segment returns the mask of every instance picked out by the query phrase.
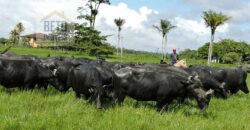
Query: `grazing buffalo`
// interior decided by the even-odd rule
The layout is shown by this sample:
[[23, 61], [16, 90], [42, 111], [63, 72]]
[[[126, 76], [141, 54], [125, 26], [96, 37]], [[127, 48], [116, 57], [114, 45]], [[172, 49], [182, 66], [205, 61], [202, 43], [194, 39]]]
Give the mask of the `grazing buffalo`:
[[22, 89], [31, 89], [35, 87], [35, 85], [48, 80], [52, 78], [53, 76], [52, 72], [49, 70], [43, 67], [34, 61], [32, 60], [14, 60], [4, 59], [0, 59], [0, 74], [1, 72], [0, 79], [0, 84], [7, 88], [19, 87]]
[[206, 92], [201, 88], [201, 83], [197, 77], [181, 75], [175, 69], [171, 69], [171, 71], [165, 70], [164, 71], [160, 70], [159, 71], [155, 70], [148, 70], [143, 67], [126, 67], [119, 70], [115, 71], [113, 82], [114, 88], [114, 97], [120, 104], [124, 100], [126, 96], [131, 97], [139, 101], [157, 101], [157, 111], [163, 110], [165, 105], [171, 103], [172, 100], [178, 98], [185, 98], [189, 96], [193, 97], [197, 100], [199, 108], [203, 109], [207, 107], [209, 103], [212, 91]]
[[240, 68], [223, 68], [213, 67], [199, 66], [195, 65], [197, 66], [191, 66], [194, 68], [204, 69], [208, 71], [216, 80], [222, 83], [222, 82], [226, 83], [226, 86], [230, 93], [233, 94], [237, 93], [240, 90], [247, 94], [249, 92], [246, 81], [247, 77], [247, 72], [243, 70]]
[[53, 68], [53, 73], [55, 77], [49, 82], [49, 83], [61, 92], [65, 92], [69, 90], [70, 86], [67, 85], [68, 76], [69, 76], [70, 69], [76, 66], [77, 66], [70, 62], [58, 61], [57, 63], [56, 61], [56, 66], [57, 67]]
[[[67, 86], [67, 82], [68, 76], [70, 69], [79, 65], [87, 63], [94, 61], [92, 60], [81, 58], [77, 58], [59, 57], [49, 57], [47, 58], [40, 58], [39, 60], [41, 65], [53, 71], [53, 73], [55, 77], [51, 80], [50, 80], [49, 84], [50, 84], [61, 92], [65, 92], [69, 90], [70, 86]], [[44, 83], [47, 84], [49, 83]]]
[[225, 98], [227, 98], [228, 94], [227, 95], [228, 90], [225, 85], [227, 85], [223, 82], [221, 83], [214, 78], [209, 72], [208, 70], [200, 68], [195, 68], [191, 67], [189, 68], [188, 68], [183, 69], [189, 72], [194, 72], [198, 74], [199, 75], [199, 79], [200, 79], [203, 85], [203, 87], [206, 91], [207, 90], [211, 89], [215, 91], [215, 96]]
[[[203, 88], [206, 90], [211, 90], [209, 89], [215, 90], [215, 95], [219, 97], [227, 98], [227, 91], [228, 91], [225, 85], [225, 83], [221, 83], [216, 80], [207, 70], [198, 68], [194, 68], [190, 67], [191, 68], [186, 68], [180, 67], [182, 68], [177, 67], [169, 66], [171, 65], [161, 64], [163, 65], [155, 64], [146, 64], [139, 67], [143, 67], [148, 70], [161, 71], [168, 71], [169, 74], [173, 72], [176, 73], [180, 74], [178, 75], [186, 75], [184, 76], [193, 75], [195, 74], [198, 75], [203, 85]], [[172, 71], [173, 70], [175, 71]]]
[[82, 94], [85, 98], [85, 99], [90, 101], [91, 102], [95, 101], [96, 103], [97, 108], [101, 108], [101, 101], [104, 96], [105, 98], [106, 93], [105, 89], [108, 89], [107, 86], [112, 86], [112, 75], [113, 77], [112, 71], [108, 68], [98, 63], [85, 63], [87, 64], [80, 65], [76, 67], [71, 69], [69, 73], [68, 80], [68, 86], [72, 87], [75, 93], [78, 98], [82, 96]]

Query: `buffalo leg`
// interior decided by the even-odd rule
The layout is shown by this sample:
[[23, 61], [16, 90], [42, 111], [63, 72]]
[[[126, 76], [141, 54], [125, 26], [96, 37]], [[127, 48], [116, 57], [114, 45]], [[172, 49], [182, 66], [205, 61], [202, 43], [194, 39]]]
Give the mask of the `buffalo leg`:
[[75, 96], [78, 100], [79, 99], [81, 98], [81, 94], [77, 92], [75, 92]]
[[114, 101], [118, 103], [120, 106], [124, 100], [126, 96], [125, 94], [120, 91], [116, 90], [114, 93], [113, 97]]
[[165, 110], [167, 106], [167, 104], [171, 103], [173, 100], [174, 99], [169, 97], [167, 98], [164, 96], [158, 96], [157, 99], [158, 97], [157, 106], [157, 111], [161, 113], [162, 114]]
[[161, 102], [157, 102], [157, 111], [162, 113], [163, 109], [167, 108], [163, 106], [166, 106], [165, 103]]
[[25, 90], [29, 90], [34, 89], [35, 85], [36, 84], [31, 83], [30, 84], [26, 84], [22, 86], [22, 89]]
[[125, 94], [121, 93], [120, 94], [116, 96], [118, 96], [117, 99], [119, 105], [120, 103], [120, 106], [123, 102], [126, 96]]

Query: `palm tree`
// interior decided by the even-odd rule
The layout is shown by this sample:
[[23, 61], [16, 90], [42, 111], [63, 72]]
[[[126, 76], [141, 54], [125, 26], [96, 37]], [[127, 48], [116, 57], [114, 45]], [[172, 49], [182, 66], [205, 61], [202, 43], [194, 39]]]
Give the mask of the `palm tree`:
[[[120, 33], [122, 29], [121, 27], [125, 24], [125, 19], [117, 18], [113, 20], [115, 21], [114, 22], [118, 28], [118, 37], [117, 50], [117, 56], [118, 54], [118, 50], [120, 42]], [[122, 44], [120, 48], [121, 50], [121, 58], [122, 60], [123, 53], [123, 49]]]
[[25, 29], [22, 23], [20, 22], [16, 25], [15, 29], [18, 34], [17, 36], [18, 42], [18, 44], [20, 44], [21, 36], [21, 34]]
[[206, 26], [209, 27], [210, 27], [211, 31], [211, 40], [209, 45], [208, 60], [208, 64], [210, 64], [212, 57], [212, 51], [213, 47], [212, 44], [213, 46], [215, 32], [218, 26], [222, 25], [227, 21], [231, 18], [230, 17], [221, 13], [222, 12], [218, 13], [217, 13], [213, 11], [204, 11], [203, 14], [203, 18], [205, 21]]
[[[162, 19], [161, 18], [160, 25], [161, 26], [154, 26], [156, 25], [152, 26], [158, 30], [158, 31], [162, 33], [162, 59], [164, 62], [165, 58], [166, 51], [167, 45], [167, 32], [168, 34], [170, 30], [176, 27], [177, 26], [172, 25], [170, 21]], [[165, 50], [165, 55], [164, 53]]]

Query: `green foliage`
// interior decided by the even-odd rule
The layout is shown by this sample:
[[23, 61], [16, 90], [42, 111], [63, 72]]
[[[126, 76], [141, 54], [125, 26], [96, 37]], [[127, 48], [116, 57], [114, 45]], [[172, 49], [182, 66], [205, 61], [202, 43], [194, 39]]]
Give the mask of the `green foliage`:
[[198, 59], [198, 54], [196, 50], [186, 49], [186, 50], [179, 52], [179, 56], [184, 59]]
[[164, 38], [167, 33], [171, 30], [177, 26], [172, 25], [172, 23], [168, 20], [161, 19], [160, 24], [160, 26], [154, 26], [156, 25], [152, 26], [162, 33], [162, 37]]
[[232, 63], [230, 64], [235, 63], [236, 63], [240, 62], [240, 58], [241, 59], [239, 55], [238, 54], [234, 52], [232, 52], [225, 54], [223, 57], [224, 64], [225, 63]]
[[119, 33], [122, 29], [121, 27], [125, 24], [125, 19], [117, 18], [113, 20], [115, 21], [114, 22], [118, 28]]
[[60, 27], [58, 27], [54, 33], [50, 35], [52, 41], [55, 36], [58, 44], [59, 45], [71, 46], [75, 48], [76, 48], [81, 51], [85, 51], [87, 53], [91, 55], [105, 55], [107, 56], [113, 54], [114, 50], [115, 49], [108, 44], [106, 42], [108, 36], [102, 36], [100, 31], [98, 31], [92, 28], [93, 27], [88, 27], [84, 24], [72, 23], [66, 23]]
[[233, 40], [229, 39], [224, 39], [215, 44], [216, 49], [217, 47], [217, 51], [219, 58], [221, 58], [226, 54], [231, 52], [235, 52], [236, 53], [240, 56], [240, 58], [246, 55], [250, 54], [250, 45], [249, 45], [245, 42], [237, 42]]
[[205, 59], [209, 58], [208, 57], [208, 53], [209, 43], [204, 43], [206, 44], [201, 47], [197, 49], [199, 50], [197, 50], [198, 52], [198, 58]]
[[10, 39], [12, 42], [12, 44], [17, 44], [17, 43], [21, 44], [21, 34], [25, 29], [22, 23], [20, 21], [15, 27], [12, 31], [11, 29], [10, 35]]
[[82, 44], [78, 47], [81, 48], [83, 51], [84, 49], [86, 53], [92, 56], [105, 55], [107, 58], [110, 54], [111, 56], [114, 52], [114, 48], [107, 44], [102, 44], [98, 46], [93, 45], [89, 44]]
[[211, 32], [213, 36], [217, 27], [223, 24], [230, 19], [230, 17], [226, 15], [225, 15], [221, 12], [218, 13], [210, 10], [211, 11], [204, 11], [203, 14], [203, 19], [205, 20], [205, 24], [208, 25], [206, 26], [211, 28]]
[[3, 38], [0, 38], [0, 44], [6, 45], [5, 44], [7, 43], [7, 39]]
[[[215, 57], [221, 60], [225, 60], [225, 58], [228, 59], [228, 52], [229, 53], [233, 52], [236, 53], [239, 60], [237, 60], [237, 62], [241, 62], [240, 58], [241, 59], [244, 61], [244, 58], [242, 57], [245, 57], [250, 54], [250, 45], [249, 45], [245, 42], [240, 41], [240, 42], [235, 41], [230, 39], [224, 39], [216, 43], [214, 43], [213, 48], [213, 57]], [[209, 43], [207, 43], [201, 47], [197, 50], [198, 52], [198, 58], [205, 59], [207, 59], [207, 53], [209, 45]], [[231, 53], [229, 56], [231, 57]], [[227, 56], [225, 56], [226, 54]], [[230, 63], [232, 63], [231, 61]]]
[[19, 40], [19, 35], [17, 31], [16, 30], [16, 29], [12, 30], [11, 29], [10, 35], [10, 39], [12, 43], [10, 44], [17, 44], [18, 38]]
[[89, 22], [89, 27], [90, 27], [94, 29], [95, 27], [96, 17], [98, 14], [100, 5], [103, 4], [111, 4], [110, 1], [111, 0], [88, 0], [87, 4], [85, 6], [87, 7], [78, 7], [78, 9], [77, 9], [80, 14], [77, 18], [79, 19], [83, 19], [88, 22]]
[[75, 28], [76, 28], [75, 40], [76, 44], [83, 44], [87, 43], [88, 44], [92, 44], [96, 46], [103, 45], [107, 38], [107, 36], [102, 36], [100, 31], [94, 30], [93, 28], [89, 27], [87, 27], [83, 24], [76, 24]]

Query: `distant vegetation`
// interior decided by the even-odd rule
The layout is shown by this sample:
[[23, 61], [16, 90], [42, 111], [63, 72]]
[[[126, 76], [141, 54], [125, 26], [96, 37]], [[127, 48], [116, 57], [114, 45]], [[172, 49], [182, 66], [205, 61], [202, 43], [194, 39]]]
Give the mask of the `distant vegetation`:
[[[218, 60], [222, 63], [230, 63], [230, 64], [234, 63], [249, 62], [250, 50], [250, 45], [245, 42], [241, 41], [238, 42], [230, 39], [224, 39], [220, 41], [215, 43], [214, 42], [213, 49], [212, 59], [214, 59]], [[207, 51], [208, 53], [209, 43], [206, 43], [206, 44], [196, 50], [192, 50], [188, 49], [181, 52], [180, 51], [181, 55], [182, 56], [186, 58], [197, 59], [206, 59], [208, 58]]]

